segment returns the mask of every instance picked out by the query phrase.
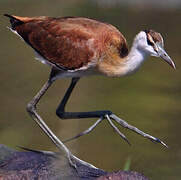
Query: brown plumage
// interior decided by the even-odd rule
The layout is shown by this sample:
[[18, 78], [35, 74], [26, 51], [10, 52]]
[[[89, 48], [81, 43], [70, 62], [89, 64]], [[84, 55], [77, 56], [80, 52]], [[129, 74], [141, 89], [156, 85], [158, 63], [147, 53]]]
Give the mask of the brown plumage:
[[128, 53], [128, 50], [125, 38], [123, 36], [115, 27], [109, 24], [86, 18], [76, 17], [50, 18], [52, 17], [36, 17], [30, 18], [26, 17], [10, 16], [12, 25], [12, 29], [16, 31], [33, 49], [45, 59], [59, 67], [70, 70], [78, 69], [82, 67], [86, 67], [90, 62], [97, 61], [104, 58], [108, 59], [112, 59], [110, 52], [115, 54], [115, 56], [125, 57]]

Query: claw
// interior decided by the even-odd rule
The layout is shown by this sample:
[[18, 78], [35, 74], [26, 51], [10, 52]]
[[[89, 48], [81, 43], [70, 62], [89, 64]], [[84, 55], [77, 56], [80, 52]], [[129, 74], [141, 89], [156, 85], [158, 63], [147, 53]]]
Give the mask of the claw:
[[164, 147], [169, 148], [167, 144], [166, 144], [162, 141], [159, 142], [164, 146]]
[[155, 141], [163, 145], [164, 147], [169, 148], [167, 145], [168, 144], [166, 144], [162, 141], [159, 139], [157, 137]]

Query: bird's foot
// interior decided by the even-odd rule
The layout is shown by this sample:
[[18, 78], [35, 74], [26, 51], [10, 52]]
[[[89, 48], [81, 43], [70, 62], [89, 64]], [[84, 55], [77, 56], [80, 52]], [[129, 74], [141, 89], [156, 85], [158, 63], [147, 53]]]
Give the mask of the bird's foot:
[[68, 161], [69, 165], [76, 169], [77, 169], [77, 166], [75, 162], [73, 162], [74, 157], [69, 151], [69, 154], [67, 154]]
[[164, 147], [168, 148], [168, 147], [164, 142], [159, 139], [152, 136], [146, 133], [145, 133], [137, 128], [129, 124], [125, 121], [122, 119], [118, 117], [114, 114], [110, 114], [112, 115], [109, 115], [109, 119], [113, 119], [114, 120], [123, 127], [133, 131], [134, 132], [135, 132], [140, 135], [152, 141], [153, 142], [162, 144]]
[[106, 114], [99, 119], [91, 126], [86, 130], [71, 138], [64, 141], [63, 141], [64, 143], [74, 139], [77, 139], [79, 137], [89, 133], [94, 130], [97, 125], [103, 121], [101, 120], [107, 119], [107, 120], [111, 126], [115, 131], [116, 132], [118, 133], [120, 137], [124, 140], [130, 145], [130, 143], [124, 134], [120, 132], [118, 128], [116, 127], [112, 121], [113, 120], [115, 121], [123, 127], [133, 131], [142, 136], [152, 141], [153, 142], [162, 144], [163, 146], [168, 148], [168, 147], [164, 142], [159, 139], [152, 136], [146, 133], [145, 133], [137, 128], [129, 124], [125, 121], [114, 114], [112, 113], [108, 114]]

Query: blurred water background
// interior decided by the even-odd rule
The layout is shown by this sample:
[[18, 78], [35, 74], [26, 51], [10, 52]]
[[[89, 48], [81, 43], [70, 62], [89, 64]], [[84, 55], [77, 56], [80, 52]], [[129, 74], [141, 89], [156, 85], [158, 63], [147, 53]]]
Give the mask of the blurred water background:
[[[47, 79], [49, 75], [50, 68], [34, 60], [34, 52], [6, 28], [9, 24], [8, 19], [2, 16], [3, 13], [7, 13], [22, 16], [37, 16], [41, 15], [52, 16], [79, 16], [88, 17], [108, 22], [116, 26], [123, 33], [127, 40], [130, 48], [134, 37], [139, 31], [151, 28], [163, 34], [165, 41], [165, 47], [168, 53], [176, 63], [177, 70], [175, 71], [160, 59], [156, 58], [149, 58], [137, 73], [130, 77], [118, 78], [94, 77], [82, 78], [75, 89], [67, 106], [67, 110], [78, 111], [109, 109], [133, 125], [159, 138], [168, 144], [169, 149], [166, 149], [159, 144], [155, 144], [145, 139], [134, 133], [120, 127], [121, 131], [126, 134], [132, 145], [128, 145], [114, 132], [107, 122], [103, 122], [96, 128], [94, 132], [77, 140], [67, 143], [72, 152], [80, 158], [91, 163], [100, 168], [110, 171], [122, 169], [128, 158], [131, 159], [131, 170], [142, 172], [151, 179], [158, 180], [179, 180], [181, 177], [181, 107], [181, 72], [180, 68], [181, 64], [181, 40], [180, 36], [181, 28], [181, 0], [154, 1], [138, 0], [101, 0], [97, 1], [73, 0], [66, 1], [62, 0], [41, 0], [37, 1], [33, 0], [0, 0], [1, 23], [0, 24], [0, 58], [0, 143], [16, 149], [17, 145], [37, 149], [56, 151], [56, 147], [40, 130], [26, 112], [26, 105], [38, 91]], [[62, 140], [72, 136], [82, 131], [90, 126], [97, 119], [66, 120], [62, 121], [55, 115], [55, 111], [64, 93], [70, 82], [70, 79], [60, 79], [54, 84], [43, 98], [38, 106], [38, 111], [45, 121], [56, 134]]]

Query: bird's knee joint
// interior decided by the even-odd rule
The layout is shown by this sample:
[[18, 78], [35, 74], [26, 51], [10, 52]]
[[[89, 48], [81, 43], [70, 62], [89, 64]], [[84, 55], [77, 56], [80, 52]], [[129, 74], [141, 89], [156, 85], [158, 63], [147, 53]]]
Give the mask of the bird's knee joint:
[[59, 110], [60, 111], [56, 110], [56, 114], [59, 118], [63, 119], [64, 117], [64, 112]]
[[109, 115], [113, 114], [112, 111], [108, 110], [106, 114], [106, 115], [110, 116]]
[[35, 106], [30, 102], [31, 103], [28, 103], [26, 108], [27, 112], [33, 112], [35, 110]]

